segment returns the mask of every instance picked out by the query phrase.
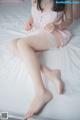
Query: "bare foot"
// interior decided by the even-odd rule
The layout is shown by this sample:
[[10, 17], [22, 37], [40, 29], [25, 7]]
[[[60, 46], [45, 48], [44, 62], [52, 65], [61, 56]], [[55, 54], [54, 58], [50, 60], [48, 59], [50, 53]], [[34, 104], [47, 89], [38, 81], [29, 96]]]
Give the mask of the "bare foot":
[[44, 74], [51, 80], [55, 83], [58, 93], [60, 94], [64, 92], [64, 84], [62, 80], [61, 79], [61, 74], [60, 70], [52, 70], [46, 67], [44, 67], [43, 70], [43, 74]]
[[50, 91], [46, 89], [44, 93], [37, 95], [35, 97], [32, 102], [30, 108], [28, 113], [27, 111], [26, 117], [28, 118], [35, 114], [36, 114], [41, 111], [44, 106], [53, 98], [53, 96]]
[[57, 76], [54, 77], [54, 82], [57, 88], [58, 93], [61, 94], [64, 92], [64, 84], [62, 80], [61, 79], [60, 73], [58, 73]]

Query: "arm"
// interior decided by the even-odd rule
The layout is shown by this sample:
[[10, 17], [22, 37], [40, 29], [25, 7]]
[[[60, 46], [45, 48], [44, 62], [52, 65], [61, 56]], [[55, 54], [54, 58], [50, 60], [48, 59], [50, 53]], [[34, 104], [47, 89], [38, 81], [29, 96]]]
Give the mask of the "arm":
[[[25, 30], [30, 31], [28, 30], [32, 29], [33, 23], [33, 19], [32, 14], [28, 19], [25, 25]], [[35, 0], [32, 0], [32, 7], [34, 4]]]
[[56, 30], [56, 26], [52, 23], [47, 24], [44, 28], [46, 30], [51, 33], [55, 31]]
[[47, 31], [49, 28], [49, 31], [53, 32], [58, 29], [59, 29], [59, 27], [57, 27], [63, 23], [63, 20], [64, 12], [58, 12], [57, 17], [57, 18], [54, 22], [48, 23], [45, 27]]
[[25, 30], [30, 31], [28, 30], [32, 29], [33, 24], [33, 20], [32, 16], [30, 16], [25, 24]]
[[33, 23], [33, 19], [32, 14], [28, 19], [29, 22], [32, 23]]
[[61, 29], [59, 28], [62, 23], [63, 23], [63, 19], [61, 17], [61, 20], [56, 22], [49, 23], [43, 28], [45, 29], [49, 32], [53, 33], [55, 31], [58, 29]]

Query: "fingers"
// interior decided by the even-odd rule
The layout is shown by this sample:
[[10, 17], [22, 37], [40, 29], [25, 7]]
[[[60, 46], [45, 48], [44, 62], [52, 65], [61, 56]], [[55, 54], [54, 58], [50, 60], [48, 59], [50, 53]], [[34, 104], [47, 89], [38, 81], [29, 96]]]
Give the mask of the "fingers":
[[55, 29], [55, 25], [51, 24], [47, 24], [49, 25], [45, 26], [45, 29], [49, 32], [53, 32]]
[[28, 23], [25, 27], [25, 31], [26, 29], [27, 31], [31, 29], [33, 27], [29, 24]]
[[59, 25], [58, 26], [59, 29], [61, 30], [66, 28], [64, 21], [63, 23], [62, 23]]
[[52, 24], [48, 24], [46, 27], [50, 29], [53, 29], [54, 27], [54, 25]]

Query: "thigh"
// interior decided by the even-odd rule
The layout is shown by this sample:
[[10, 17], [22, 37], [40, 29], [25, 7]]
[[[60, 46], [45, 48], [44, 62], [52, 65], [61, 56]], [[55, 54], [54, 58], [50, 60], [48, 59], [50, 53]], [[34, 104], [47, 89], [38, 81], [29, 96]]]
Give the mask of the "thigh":
[[39, 33], [34, 35], [28, 36], [22, 39], [22, 41], [24, 41], [26, 46], [26, 44], [27, 44], [35, 50], [38, 51], [42, 51], [47, 50], [52, 47], [52, 45], [50, 41], [49, 40], [49, 34], [46, 32], [41, 32]]

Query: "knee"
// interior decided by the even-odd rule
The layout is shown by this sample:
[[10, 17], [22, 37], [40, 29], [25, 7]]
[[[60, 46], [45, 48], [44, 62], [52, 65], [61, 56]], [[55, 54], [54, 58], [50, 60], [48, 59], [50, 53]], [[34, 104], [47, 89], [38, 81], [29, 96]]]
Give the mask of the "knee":
[[9, 47], [12, 51], [13, 50], [17, 48], [17, 41], [16, 40], [12, 40], [9, 45]]
[[14, 39], [16, 40], [12, 40], [10, 43], [10, 47], [13, 48], [17, 47], [17, 43], [19, 39]]
[[20, 39], [17, 43], [18, 48], [23, 49], [21, 48], [27, 47], [25, 48], [29, 47], [28, 43], [26, 43], [28, 42], [22, 39]]

